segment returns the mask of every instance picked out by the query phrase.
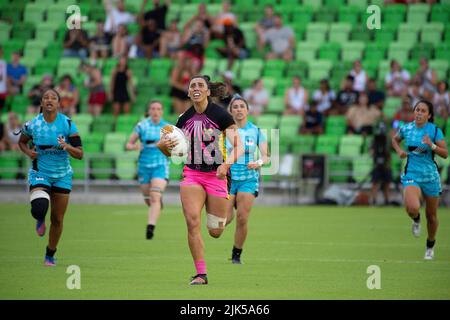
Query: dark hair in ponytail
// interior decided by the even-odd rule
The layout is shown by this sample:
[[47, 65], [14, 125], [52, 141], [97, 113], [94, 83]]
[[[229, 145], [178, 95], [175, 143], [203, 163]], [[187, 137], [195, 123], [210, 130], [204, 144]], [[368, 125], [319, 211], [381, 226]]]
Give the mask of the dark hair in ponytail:
[[210, 97], [215, 97], [224, 98], [228, 96], [227, 87], [224, 83], [220, 82], [210, 82], [210, 77], [207, 75], [196, 75], [198, 76], [193, 76], [190, 81], [190, 82], [193, 80], [197, 78], [201, 78], [202, 79], [206, 82], [207, 86], [210, 91], [211, 92]]
[[428, 121], [429, 122], [433, 123], [434, 121], [434, 107], [432, 103], [430, 101], [426, 100], [419, 100], [415, 105], [413, 109], [414, 112], [416, 108], [419, 104], [421, 104], [422, 103], [426, 105], [428, 109], [428, 111], [431, 116]]

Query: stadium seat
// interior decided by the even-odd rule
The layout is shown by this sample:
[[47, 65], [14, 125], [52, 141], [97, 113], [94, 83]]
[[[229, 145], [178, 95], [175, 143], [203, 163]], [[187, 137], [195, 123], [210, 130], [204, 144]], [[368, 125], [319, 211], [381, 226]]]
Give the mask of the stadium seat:
[[296, 154], [302, 154], [313, 153], [316, 140], [316, 136], [314, 135], [296, 135], [292, 137], [292, 152]]
[[12, 100], [11, 107], [11, 111], [15, 112], [19, 114], [23, 114], [27, 112], [27, 109], [30, 104], [30, 100], [27, 96], [23, 95], [15, 95]]
[[339, 8], [338, 15], [338, 19], [336, 19], [340, 22], [348, 23], [352, 25], [355, 25], [359, 23], [360, 17], [360, 11], [357, 7], [349, 5], [350, 6], [343, 6]]
[[322, 154], [333, 155], [337, 153], [337, 150], [339, 143], [340, 136], [330, 135], [326, 134], [328, 135], [322, 135], [318, 136], [316, 146], [315, 152], [319, 154]]
[[27, 40], [33, 38], [34, 32], [34, 24], [33, 24], [29, 22], [22, 22], [20, 23], [14, 23], [12, 30], [12, 38], [16, 39]]
[[344, 135], [346, 131], [347, 123], [345, 116], [331, 115], [326, 118], [325, 129], [325, 133], [330, 136], [336, 136], [338, 137]]
[[339, 149], [339, 155], [342, 156], [352, 157], [359, 156], [361, 153], [361, 148], [363, 144], [363, 137], [360, 135], [345, 135], [341, 137]]
[[435, 70], [439, 79], [447, 79], [447, 76], [449, 68], [449, 64], [450, 62], [446, 60], [430, 60], [429, 63], [430, 68]]
[[105, 134], [104, 146], [104, 150], [102, 150], [106, 153], [115, 153], [113, 154], [122, 153], [125, 149], [125, 144], [127, 139], [127, 135], [126, 133], [116, 132], [110, 133], [112, 132]]
[[417, 4], [412, 4], [408, 5], [407, 17], [407, 21], [409, 22], [413, 22], [419, 24], [423, 24], [427, 22], [428, 20], [428, 16], [430, 9], [430, 5], [422, 3], [415, 3]]
[[312, 20], [314, 13], [314, 8], [313, 8], [309, 6], [297, 6], [294, 10], [292, 15], [292, 19], [293, 23], [298, 25], [302, 25], [304, 26], [309, 24]]
[[112, 132], [113, 128], [114, 122], [115, 121], [113, 115], [109, 114], [104, 114], [95, 118], [92, 124], [92, 132], [101, 133], [105, 133]]
[[339, 60], [341, 48], [339, 43], [335, 42], [326, 42], [321, 45], [319, 49], [319, 59], [329, 60], [335, 63]]
[[100, 153], [103, 149], [104, 133], [92, 133], [88, 135], [81, 137], [83, 145], [83, 148], [84, 152], [91, 154]]
[[1, 153], [0, 154], [0, 179], [13, 179], [17, 178], [17, 175], [21, 172], [20, 161], [21, 157], [20, 153], [16, 152], [3, 152]]
[[348, 61], [352, 62], [356, 60], [361, 60], [362, 56], [365, 46], [364, 42], [360, 41], [352, 41], [350, 42], [346, 42], [342, 43], [342, 51], [341, 53], [342, 57], [342, 61]]
[[434, 45], [435, 46], [442, 42], [442, 37], [444, 29], [444, 24], [440, 22], [435, 22], [433, 23], [429, 23], [424, 25], [421, 30], [421, 42], [424, 43], [430, 43]]
[[389, 4], [391, 5], [385, 7], [382, 11], [383, 17], [383, 23], [390, 22], [388, 23], [395, 24], [399, 24], [404, 22], [405, 21], [406, 13], [406, 6], [402, 4]]
[[411, 47], [407, 47], [406, 43], [400, 43], [394, 42], [389, 45], [388, 54], [388, 59], [390, 60], [394, 59], [401, 62], [409, 59], [409, 51]]
[[317, 21], [319, 23], [332, 23], [336, 21], [337, 10], [334, 8], [326, 7], [322, 7], [315, 12], [315, 21]]
[[[53, 21], [58, 22], [62, 25], [66, 23], [66, 10], [68, 9], [69, 5], [68, 3], [56, 3], [49, 6], [47, 12], [47, 20], [49, 21]], [[69, 4], [72, 6], [73, 2]]]
[[432, 57], [434, 49], [433, 50], [433, 45], [430, 43], [419, 43], [421, 44], [416, 44], [411, 50], [411, 60], [419, 60], [419, 59], [424, 57], [428, 59]]
[[317, 55], [318, 48], [320, 45], [320, 43], [312, 42], [298, 42], [296, 48], [296, 60], [302, 61], [307, 63], [316, 59]]
[[359, 10], [366, 10], [368, 6], [368, 0], [347, 0], [347, 4], [349, 7], [353, 7], [358, 9]]
[[95, 155], [90, 158], [91, 162], [90, 163], [90, 176], [95, 179], [111, 179], [115, 173], [115, 169], [113, 156], [99, 155]]
[[117, 120], [115, 128], [115, 132], [119, 132], [127, 134], [131, 134], [132, 131], [135, 126], [139, 120], [140, 117], [137, 115], [133, 115], [129, 114], [131, 115], [118, 115]]
[[0, 42], [3, 43], [7, 42], [10, 38], [10, 34], [12, 27], [10, 24], [2, 21], [0, 21]]
[[47, 5], [46, 3], [34, 2], [28, 2], [25, 7], [23, 18], [24, 23], [25, 22], [36, 23], [36, 24], [40, 23], [44, 21], [44, 14], [46, 10]]
[[279, 116], [275, 114], [264, 114], [255, 119], [255, 121], [257, 126], [262, 129], [273, 129], [278, 128]]
[[446, 22], [447, 24], [450, 19], [450, 5], [438, 4], [434, 4], [431, 9], [431, 14], [430, 21], [433, 22], [440, 22], [445, 24]]
[[269, 60], [265, 63], [263, 71], [263, 76], [268, 77], [266, 76], [271, 77], [279, 78], [283, 77], [287, 64], [284, 60], [278, 59], [272, 59], [274, 60]]
[[374, 33], [372, 30], [368, 30], [366, 26], [356, 26], [358, 27], [354, 27], [351, 32], [351, 40], [354, 41], [361, 41], [366, 43], [372, 41]]
[[[260, 59], [247, 59], [242, 61], [241, 66], [241, 70], [244, 71], [240, 73], [239, 79], [252, 81], [260, 77], [261, 76], [262, 68], [263, 70], [264, 61]], [[226, 70], [222, 70], [220, 71], [224, 71]]]
[[383, 111], [386, 117], [392, 119], [395, 114], [397, 111], [401, 106], [401, 98], [397, 97], [387, 97], [384, 105]]
[[309, 80], [320, 80], [324, 78], [328, 78], [329, 77], [332, 66], [332, 62], [327, 60], [317, 60], [315, 61], [311, 61], [309, 64], [309, 69], [308, 76]]
[[330, 42], [334, 42], [341, 43], [346, 42], [349, 40], [350, 32], [352, 28], [350, 23], [342, 22], [338, 23], [331, 24], [329, 34], [329, 38], [328, 38]]
[[373, 160], [371, 157], [365, 156], [364, 157], [360, 157], [353, 159], [352, 168], [352, 175], [354, 180], [358, 183], [362, 182], [365, 178], [366, 179], [371, 172], [373, 167]]
[[137, 160], [140, 152], [134, 152], [128, 151], [128, 152], [118, 155], [115, 160], [116, 164], [116, 174], [119, 179], [124, 180], [131, 180], [135, 178], [137, 170]]
[[397, 42], [411, 46], [415, 45], [418, 41], [418, 36], [420, 31], [421, 25], [417, 24], [401, 24], [398, 28], [397, 38]]
[[315, 42], [319, 44], [323, 42], [325, 42], [329, 28], [329, 24], [328, 23], [320, 22], [312, 22], [308, 24], [306, 32], [306, 41], [311, 42]]
[[352, 162], [351, 160], [343, 158], [329, 156], [327, 163], [328, 165], [328, 173], [330, 182], [338, 182], [336, 183], [348, 182], [352, 176], [351, 166]]
[[[73, 171], [73, 178], [76, 179], [84, 180], [87, 177], [86, 172], [86, 159], [79, 160], [71, 157], [70, 159], [70, 163]], [[84, 144], [83, 146], [83, 150], [85, 151], [84, 148]]]
[[178, 181], [182, 179], [183, 167], [183, 165], [181, 164], [175, 164], [175, 163], [171, 161], [170, 163], [169, 172], [169, 179], [174, 181]]

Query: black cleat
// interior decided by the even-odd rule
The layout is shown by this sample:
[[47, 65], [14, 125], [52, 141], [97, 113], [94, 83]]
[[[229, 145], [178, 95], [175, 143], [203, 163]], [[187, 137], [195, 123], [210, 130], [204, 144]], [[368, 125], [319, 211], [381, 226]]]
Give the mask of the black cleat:
[[232, 257], [231, 262], [232, 260], [232, 264], [243, 264], [241, 260], [240, 261], [240, 257], [234, 256], [236, 257]]
[[152, 239], [154, 234], [154, 230], [155, 226], [151, 225], [147, 225], [146, 235], [146, 239], [150, 240], [151, 239]]
[[191, 279], [190, 285], [204, 285], [208, 284], [207, 274], [198, 274], [194, 276]]

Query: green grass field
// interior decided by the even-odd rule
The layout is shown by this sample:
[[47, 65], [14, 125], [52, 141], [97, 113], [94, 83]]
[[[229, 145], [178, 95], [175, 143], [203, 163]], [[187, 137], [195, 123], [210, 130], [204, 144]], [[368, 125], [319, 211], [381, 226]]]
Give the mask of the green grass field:
[[[439, 210], [440, 226], [434, 261], [423, 261], [426, 225], [422, 219], [422, 236], [418, 239], [412, 237], [410, 221], [401, 208], [279, 207], [255, 207], [251, 215], [249, 234], [243, 255], [244, 265], [233, 265], [228, 261], [233, 243], [234, 222], [219, 239], [210, 238], [204, 229], [206, 259], [210, 284], [206, 286], [188, 286], [189, 277], [195, 273], [186, 240], [186, 229], [180, 207], [169, 207], [165, 209], [156, 230], [155, 238], [150, 241], [144, 239], [146, 218], [146, 207], [139, 205], [70, 205], [65, 221], [65, 229], [57, 252], [58, 264], [55, 268], [43, 267], [43, 256], [48, 237], [38, 238], [34, 230], [34, 223], [27, 205], [0, 204], [0, 299], [450, 299], [450, 209]], [[81, 290], [70, 290], [66, 288], [67, 268], [71, 265], [78, 265], [81, 270]], [[381, 267], [381, 290], [368, 290], [366, 283], [368, 278], [367, 269], [371, 264]]]

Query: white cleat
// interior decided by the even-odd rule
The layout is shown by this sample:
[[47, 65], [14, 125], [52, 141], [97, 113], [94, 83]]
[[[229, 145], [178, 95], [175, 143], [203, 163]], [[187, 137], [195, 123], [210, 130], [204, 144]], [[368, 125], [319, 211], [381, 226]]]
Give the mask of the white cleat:
[[415, 237], [419, 237], [421, 232], [421, 227], [420, 222], [416, 223], [417, 222], [413, 222], [412, 227], [412, 232]]
[[427, 260], [433, 260], [434, 255], [434, 251], [433, 248], [427, 248], [425, 254], [424, 259]]

